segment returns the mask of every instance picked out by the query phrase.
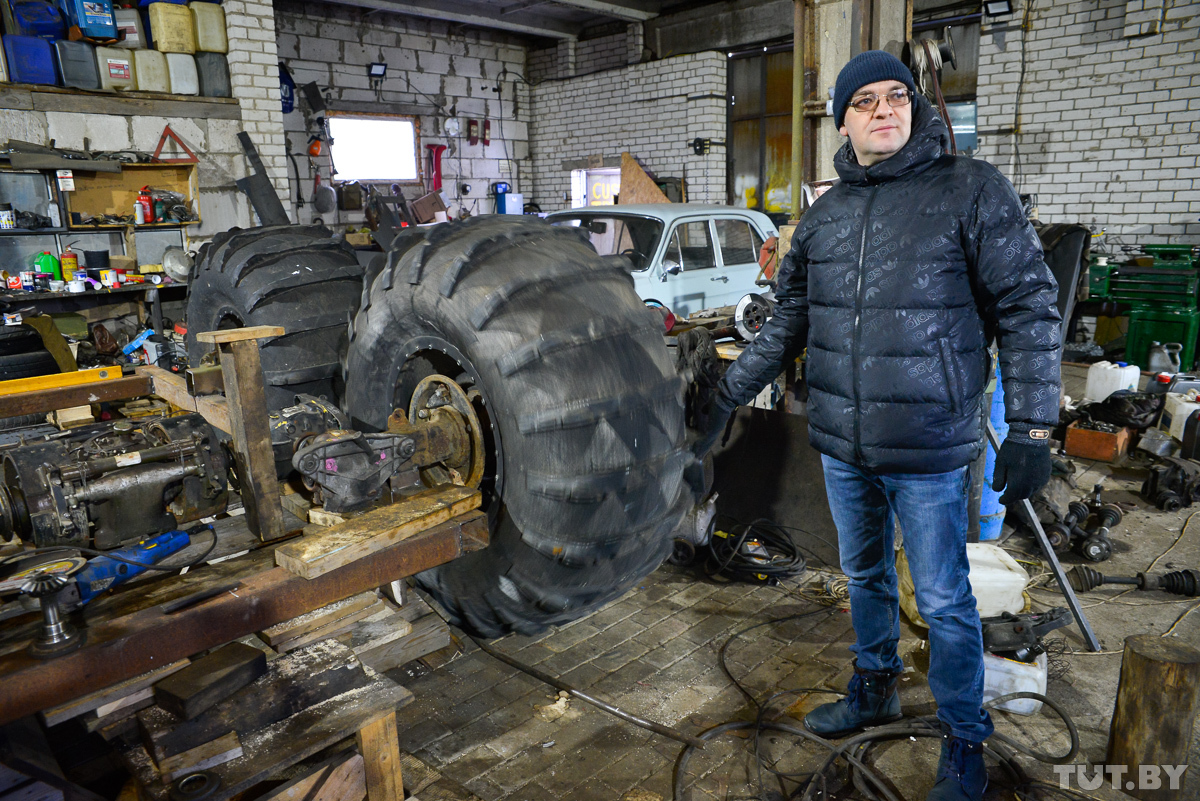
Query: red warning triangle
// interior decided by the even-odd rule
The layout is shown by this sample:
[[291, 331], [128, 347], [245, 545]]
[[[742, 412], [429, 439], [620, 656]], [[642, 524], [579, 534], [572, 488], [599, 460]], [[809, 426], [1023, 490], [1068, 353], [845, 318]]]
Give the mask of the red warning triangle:
[[[193, 152], [177, 135], [168, 124], [164, 129], [152, 158], [152, 161], [160, 163], [191, 164], [198, 164], [198, 159]], [[161, 158], [160, 156], [168, 139], [172, 140], [187, 154], [188, 158]]]

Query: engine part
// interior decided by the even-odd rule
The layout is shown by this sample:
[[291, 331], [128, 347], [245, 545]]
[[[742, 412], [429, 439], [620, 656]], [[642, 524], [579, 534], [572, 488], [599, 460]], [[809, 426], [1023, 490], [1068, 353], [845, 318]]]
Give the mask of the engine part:
[[73, 585], [72, 576], [82, 570], [86, 563], [81, 557], [70, 557], [41, 565], [25, 577], [20, 589], [39, 601], [42, 614], [42, 621], [37, 637], [28, 648], [30, 654], [39, 658], [47, 658], [60, 655], [74, 650], [84, 643], [85, 634], [76, 630], [64, 617], [60, 606], [62, 593]]
[[269, 430], [278, 476], [283, 477], [292, 471], [292, 459], [298, 443], [308, 438], [334, 430], [344, 430], [350, 428], [348, 418], [332, 403], [310, 395], [300, 394], [295, 396], [293, 404], [269, 415]]
[[1053, 549], [1058, 553], [1067, 552], [1073, 541], [1081, 555], [1093, 562], [1106, 561], [1112, 554], [1111, 530], [1123, 520], [1123, 511], [1119, 506], [1102, 502], [1100, 496], [1103, 486], [1097, 483], [1094, 487], [1092, 496], [1086, 501], [1072, 501], [1068, 506], [1068, 510], [1062, 521], [1046, 525], [1045, 531]]
[[993, 653], [1017, 653], [1022, 662], [1040, 653], [1040, 640], [1051, 631], [1068, 626], [1073, 622], [1068, 608], [1056, 607], [1041, 613], [1029, 613], [1015, 614], [1006, 612], [999, 616], [981, 619], [984, 650]]
[[479, 421], [465, 393], [449, 378], [433, 375], [419, 383], [410, 405], [410, 412], [415, 421], [411, 423], [403, 410], [396, 410], [390, 418], [387, 433], [369, 434], [358, 431], [333, 430], [299, 440], [292, 462], [327, 511], [338, 513], [364, 508], [380, 498], [387, 484], [395, 493], [450, 482], [478, 488], [483, 476], [485, 459]]
[[1144, 483], [1141, 492], [1143, 498], [1163, 511], [1174, 512], [1200, 499], [1200, 466], [1188, 460], [1164, 455], [1161, 464], [1152, 465], [1147, 479]]
[[224, 511], [228, 496], [226, 474], [229, 459], [211, 426], [197, 413], [177, 417], [147, 420], [138, 424], [125, 420], [86, 426], [8, 449], [3, 456], [3, 480], [0, 484], [0, 537], [7, 539], [14, 533], [36, 546], [76, 545], [105, 550], [178, 528], [182, 524]]
[[734, 322], [738, 335], [744, 340], [749, 342], [755, 339], [765, 323], [773, 316], [774, 308], [774, 301], [764, 295], [756, 293], [751, 293], [742, 297], [735, 308]]
[[1073, 588], [1078, 591], [1088, 591], [1106, 584], [1129, 585], [1145, 591], [1158, 590], [1187, 597], [1200, 597], [1200, 569], [1186, 569], [1158, 575], [1141, 572], [1132, 577], [1107, 576], [1087, 566], [1077, 565], [1067, 574]]

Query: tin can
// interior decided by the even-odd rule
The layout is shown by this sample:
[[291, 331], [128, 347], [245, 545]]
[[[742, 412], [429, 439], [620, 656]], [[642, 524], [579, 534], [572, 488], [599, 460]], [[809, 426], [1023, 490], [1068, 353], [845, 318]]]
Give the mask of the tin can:
[[10, 290], [22, 290], [22, 283], [20, 275], [16, 274], [16, 275], [6, 275], [7, 287]]
[[43, 272], [35, 273], [35, 286], [38, 291], [49, 291], [51, 281], [54, 280], [52, 273]]
[[67, 288], [70, 293], [81, 293], [86, 291], [86, 282], [82, 279], [74, 279], [68, 283]]
[[117, 274], [114, 270], [109, 269], [100, 271], [100, 280], [103, 285], [109, 287], [119, 286], [119, 281]]
[[36, 273], [31, 270], [29, 271], [21, 271], [20, 274], [21, 288], [27, 291], [32, 291], [35, 289], [36, 279]]

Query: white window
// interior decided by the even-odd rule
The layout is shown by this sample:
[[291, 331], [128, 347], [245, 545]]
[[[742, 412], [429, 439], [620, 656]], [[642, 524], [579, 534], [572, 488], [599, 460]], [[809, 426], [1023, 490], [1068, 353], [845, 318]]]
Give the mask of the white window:
[[330, 150], [336, 181], [382, 182], [387, 181], [416, 181], [420, 179], [417, 138], [418, 134], [415, 118], [383, 115], [362, 116], [348, 115], [329, 115], [328, 120], [329, 133], [332, 139]]

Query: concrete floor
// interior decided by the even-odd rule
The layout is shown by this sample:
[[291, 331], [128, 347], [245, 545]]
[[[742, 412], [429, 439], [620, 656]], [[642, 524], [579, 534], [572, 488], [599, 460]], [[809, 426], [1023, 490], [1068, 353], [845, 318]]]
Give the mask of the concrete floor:
[[[812, 571], [780, 588], [715, 583], [678, 568], [663, 566], [627, 596], [596, 613], [538, 638], [511, 636], [495, 642], [495, 647], [627, 710], [693, 734], [725, 721], [753, 719], [754, 710], [718, 667], [718, 651], [732, 633], [754, 624], [791, 615], [805, 616], [764, 625], [739, 638], [728, 650], [728, 668], [760, 700], [779, 690], [844, 687], [850, 674], [852, 631], [846, 611], [815, 605], [799, 595], [802, 588], [826, 577]], [[397, 675], [417, 696], [400, 714], [401, 746], [488, 801], [562, 799], [651, 801], [672, 798], [672, 768], [683, 746], [575, 701], [555, 706], [555, 691], [495, 660], [467, 641], [460, 657], [425, 675]], [[1184, 614], [1200, 606], [1199, 600], [1101, 587], [1081, 597], [1103, 651], [1089, 654], [1074, 626], [1054, 633], [1066, 638], [1068, 672], [1049, 681], [1047, 695], [1063, 705], [1077, 724], [1082, 744], [1078, 762], [1103, 762], [1118, 679], [1123, 639], [1132, 634], [1166, 632]], [[1102, 480], [1107, 500], [1137, 504], [1114, 533], [1114, 556], [1097, 568], [1110, 575], [1134, 575], [1170, 549], [1154, 568], [1158, 571], [1200, 566], [1200, 520], [1182, 530], [1196, 508], [1166, 515], [1137, 498], [1142, 474], [1097, 463], [1078, 463], [1079, 498]], [[757, 798], [753, 739], [724, 735], [691, 760], [686, 778], [694, 799]], [[932, 739], [903, 740], [877, 745], [870, 758], [906, 799], [922, 799], [932, 783], [939, 745]], [[904, 622], [901, 651], [910, 669], [900, 686], [906, 714], [933, 714], [934, 706], [926, 680], [927, 652], [922, 630]], [[1046, 751], [1062, 752], [1069, 743], [1060, 722], [1047, 710], [1031, 717], [995, 712], [996, 730]], [[763, 736], [760, 745], [785, 770], [811, 769], [823, 755], [788, 735]], [[793, 726], [811, 706], [833, 699], [829, 694], [797, 693], [772, 705]], [[1180, 620], [1170, 636], [1187, 643], [1200, 644], [1199, 611]], [[1033, 538], [1017, 533], [1003, 545], [1019, 559], [1036, 560]], [[1011, 781], [993, 764], [988, 799], [1012, 798]], [[1056, 589], [1032, 590], [1033, 609], [1066, 605]], [[1029, 775], [1058, 785], [1051, 767], [1021, 756], [1018, 760]], [[1063, 369], [1067, 392], [1078, 397], [1080, 370]], [[1181, 798], [1200, 799], [1200, 776], [1192, 776]], [[1107, 782], [1087, 795], [1104, 799], [1127, 797], [1110, 789]], [[1188, 761], [1200, 765], [1200, 736]], [[1067, 568], [1081, 559], [1073, 554], [1062, 557]], [[767, 776], [764, 787], [779, 790]]]

